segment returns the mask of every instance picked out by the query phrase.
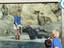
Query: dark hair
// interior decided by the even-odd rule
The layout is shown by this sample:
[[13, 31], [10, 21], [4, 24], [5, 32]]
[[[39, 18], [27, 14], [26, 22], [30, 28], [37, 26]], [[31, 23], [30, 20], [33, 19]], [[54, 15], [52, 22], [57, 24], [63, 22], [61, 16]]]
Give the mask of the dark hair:
[[45, 46], [46, 47], [51, 47], [51, 41], [52, 40], [49, 39], [45, 40], [45, 44], [44, 42]]

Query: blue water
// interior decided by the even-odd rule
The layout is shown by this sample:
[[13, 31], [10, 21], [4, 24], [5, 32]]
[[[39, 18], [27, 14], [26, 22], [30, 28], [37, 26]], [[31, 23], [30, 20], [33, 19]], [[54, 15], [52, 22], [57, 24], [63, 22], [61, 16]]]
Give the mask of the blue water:
[[44, 48], [43, 45], [44, 47], [43, 43], [33, 42], [24, 42], [12, 41], [0, 41], [0, 48]]

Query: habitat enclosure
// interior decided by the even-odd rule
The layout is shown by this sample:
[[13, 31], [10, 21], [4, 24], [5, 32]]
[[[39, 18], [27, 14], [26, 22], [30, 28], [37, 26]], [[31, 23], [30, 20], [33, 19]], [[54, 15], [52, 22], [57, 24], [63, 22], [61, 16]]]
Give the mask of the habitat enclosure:
[[0, 4], [0, 34], [3, 35], [1, 34], [2, 32], [5, 36], [6, 32], [13, 32], [10, 30], [13, 30], [14, 19], [13, 16], [21, 16], [22, 17], [21, 21], [22, 20], [21, 22], [23, 27], [29, 25], [30, 25], [35, 28], [38, 27], [41, 29], [43, 29], [49, 32], [51, 32], [53, 30], [59, 30], [61, 33], [61, 9], [59, 7], [59, 3], [55, 2], [56, 3], [30, 3], [16, 4]]
[[[61, 25], [62, 21], [62, 19], [61, 12], [62, 14], [60, 7], [59, 8], [59, 3], [57, 2], [51, 2], [53, 3], [47, 2], [44, 2], [40, 3], [23, 3], [19, 4], [21, 3], [16, 4], [18, 3], [12, 4], [13, 3], [7, 4], [0, 4], [0, 37], [1, 39], [0, 40], [4, 40], [7, 39], [5, 40], [9, 39], [9, 40], [13, 39], [14, 41], [14, 37], [12, 36], [15, 36], [15, 32], [16, 33], [14, 29], [14, 16], [21, 16], [21, 21], [22, 31], [21, 38], [20, 40], [24, 41], [22, 39], [25, 39], [23, 38], [27, 39], [27, 37], [29, 41], [29, 37], [31, 35], [32, 35], [32, 34], [29, 35], [29, 33], [28, 32], [32, 31], [32, 30], [28, 30], [27, 27], [27, 26], [31, 26], [31, 28], [35, 31], [33, 31], [33, 35], [34, 33], [36, 35], [32, 37], [36, 37], [33, 39], [38, 39], [47, 38], [50, 34], [52, 31], [53, 30], [57, 30], [61, 33], [60, 34], [62, 33], [62, 28], [61, 30], [62, 26], [62, 23]], [[19, 47], [23, 48], [32, 48], [32, 46], [31, 46], [33, 43], [34, 42], [28, 43], [23, 42], [25, 43], [23, 44], [19, 42], [15, 42], [11, 43], [13, 42], [8, 43], [10, 42], [5, 42], [5, 45], [3, 42], [2, 45], [0, 45], [1, 48], [11, 48], [11, 46], [14, 46], [12, 48], [21, 48]], [[39, 45], [41, 45], [44, 43], [39, 44], [38, 42], [38, 45], [35, 41], [35, 44], [33, 48], [41, 48], [43, 47]], [[17, 44], [15, 46], [15, 43], [19, 43]], [[35, 33], [34, 32], [36, 32], [37, 30], [37, 34]], [[26, 44], [28, 45], [23, 45]], [[13, 45], [11, 45], [12, 43]], [[30, 47], [29, 45], [30, 43]], [[22, 47], [21, 46], [22, 44]]]

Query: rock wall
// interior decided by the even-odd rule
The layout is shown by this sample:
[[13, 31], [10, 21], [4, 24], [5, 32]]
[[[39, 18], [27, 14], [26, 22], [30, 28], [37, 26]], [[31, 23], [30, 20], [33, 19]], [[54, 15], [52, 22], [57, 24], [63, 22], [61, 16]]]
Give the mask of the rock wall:
[[[32, 25], [39, 26], [37, 25], [43, 26], [41, 27], [50, 32], [55, 29], [56, 30], [60, 30], [61, 32], [61, 9], [59, 8], [59, 4], [57, 3], [41, 3], [35, 4], [37, 3], [31, 4], [27, 3], [29, 4], [5, 4], [8, 9], [8, 15], [9, 18], [8, 21], [7, 22], [9, 21], [9, 22], [14, 22], [12, 21], [13, 20], [9, 17], [10, 14], [11, 15], [13, 19], [13, 16], [21, 16], [22, 18], [22, 25], [25, 25], [23, 26], [28, 25]], [[0, 8], [0, 12], [3, 12], [1, 10], [2, 4], [0, 4], [1, 5]], [[2, 24], [6, 24], [4, 23], [2, 23], [2, 20], [0, 23]], [[1, 25], [4, 27], [6, 26]], [[0, 13], [1, 15], [3, 14], [1, 13]], [[10, 21], [9, 20], [10, 19], [11, 19], [11, 21]], [[12, 24], [13, 26], [13, 23]]]

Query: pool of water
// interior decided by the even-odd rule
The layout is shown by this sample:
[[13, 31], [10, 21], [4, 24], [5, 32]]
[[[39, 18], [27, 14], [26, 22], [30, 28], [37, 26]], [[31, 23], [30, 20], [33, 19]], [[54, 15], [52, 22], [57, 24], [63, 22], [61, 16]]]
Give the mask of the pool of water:
[[18, 41], [20, 42], [16, 41], [0, 41], [0, 48], [44, 48], [44, 47], [43, 43], [35, 42], [24, 42]]

